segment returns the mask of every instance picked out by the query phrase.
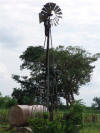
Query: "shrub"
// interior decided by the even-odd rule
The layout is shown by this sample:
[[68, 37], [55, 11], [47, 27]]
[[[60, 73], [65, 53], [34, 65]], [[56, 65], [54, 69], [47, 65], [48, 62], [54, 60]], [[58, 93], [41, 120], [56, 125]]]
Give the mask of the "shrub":
[[29, 120], [29, 122], [33, 130], [33, 133], [64, 133], [64, 126], [61, 125], [62, 123], [56, 120], [52, 121], [50, 121], [47, 119], [48, 120], [44, 119], [40, 119], [36, 118], [32, 120]]
[[51, 121], [48, 118], [48, 114], [46, 113], [43, 114], [43, 118], [35, 118], [31, 120], [29, 120], [29, 123], [32, 128], [34, 133], [78, 133], [78, 132], [82, 126], [82, 109], [83, 109], [82, 105], [77, 102], [74, 102], [70, 107], [68, 111], [65, 112], [67, 113], [64, 113], [63, 117], [60, 117], [60, 115], [56, 115], [55, 120]]
[[5, 103], [5, 108], [9, 108], [17, 104], [17, 103], [16, 99], [9, 97], [5, 97], [5, 101], [4, 105]]
[[83, 105], [81, 104], [77, 101], [75, 102], [73, 102], [70, 107], [68, 111], [64, 116], [64, 120], [66, 121], [66, 125], [65, 128], [66, 126], [65, 130], [66, 128], [66, 133], [77, 133], [80, 129], [82, 126], [82, 117]]
[[6, 109], [0, 109], [0, 122], [1, 124], [9, 122], [8, 121], [8, 110]]
[[0, 106], [1, 110], [3, 108], [10, 108], [12, 106], [17, 104], [17, 103], [16, 99], [13, 98], [9, 96], [2, 96], [0, 92]]

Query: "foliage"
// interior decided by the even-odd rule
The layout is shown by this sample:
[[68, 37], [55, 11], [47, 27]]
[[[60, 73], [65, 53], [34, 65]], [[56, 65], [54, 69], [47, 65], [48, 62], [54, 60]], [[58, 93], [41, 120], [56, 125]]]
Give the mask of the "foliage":
[[45, 117], [40, 119], [41, 118], [37, 118], [30, 120], [29, 121], [30, 124], [33, 129], [34, 133], [53, 133], [51, 132], [56, 133], [78, 133], [78, 132], [82, 126], [82, 108], [84, 107], [77, 102], [76, 102], [74, 103], [70, 106], [70, 108], [62, 118], [58, 116], [59, 117], [54, 117], [56, 118], [52, 121], [49, 121], [47, 115], [48, 114], [44, 114]]
[[[37, 46], [39, 47], [35, 47], [29, 46], [23, 53], [20, 57], [22, 61], [21, 68], [21, 70], [26, 69], [30, 71], [30, 75], [29, 76], [25, 76], [13, 75], [13, 79], [17, 81], [17, 82], [21, 84], [21, 88], [19, 89], [14, 89], [12, 96], [17, 99], [18, 103], [25, 104], [26, 100], [28, 104], [32, 101], [32, 103], [46, 104], [47, 102], [47, 96], [51, 105], [57, 105], [60, 101], [59, 97], [63, 97], [67, 100], [66, 101], [68, 107], [74, 99], [74, 94], [78, 95], [80, 86], [85, 84], [89, 82], [91, 77], [91, 73], [93, 72], [94, 66], [91, 64], [96, 61], [98, 57], [98, 55], [92, 55], [86, 51], [78, 47], [74, 47], [70, 46], [65, 48], [62, 46], [60, 46], [55, 49], [50, 49], [49, 53], [50, 63], [50, 89], [49, 91], [50, 95], [48, 98], [46, 84], [45, 85], [46, 80], [46, 51], [43, 47]], [[28, 96], [31, 100], [27, 99]]]
[[10, 125], [6, 125], [0, 124], [0, 133], [16, 133], [18, 132], [14, 129], [8, 130], [9, 126]]
[[66, 130], [67, 132], [65, 133], [71, 133], [69, 132], [73, 133], [77, 133], [80, 129], [81, 127], [82, 129], [82, 119], [83, 105], [78, 102], [80, 101], [75, 101], [77, 102], [73, 102], [68, 110], [68, 111], [64, 116], [65, 121], [66, 119]]
[[100, 97], [98, 98], [99, 97], [94, 97], [93, 101], [95, 102], [92, 104], [92, 107], [100, 110]]
[[22, 104], [30, 104], [28, 105], [34, 104], [34, 98], [35, 100], [34, 94], [34, 90], [35, 90], [34, 86], [34, 84], [32, 88], [34, 88], [34, 89], [28, 88], [30, 89], [25, 90], [27, 89], [24, 90], [23, 88], [23, 90], [18, 88], [14, 88], [12, 95], [13, 98], [17, 100], [15, 101], [19, 102], [17, 103], [21, 105]]
[[6, 109], [0, 109], [0, 124], [7, 123], [8, 121], [8, 110]]
[[16, 99], [12, 98], [9, 96], [4, 96], [4, 98], [1, 94], [0, 96], [0, 108], [10, 108], [12, 106], [17, 104], [17, 103]]
[[51, 121], [43, 119], [32, 119], [34, 120], [30, 120], [30, 125], [32, 126], [33, 130], [34, 133], [48, 133], [46, 132], [51, 133], [53, 132], [54, 133], [63, 133], [62, 127], [61, 126], [59, 122], [57, 121]]
[[[36, 125], [37, 130], [36, 128], [35, 130], [38, 132], [39, 129], [39, 132], [41, 133], [43, 132], [40, 132], [40, 130], [44, 132], [45, 133], [45, 131], [47, 131], [51, 133], [50, 131], [52, 131], [50, 130], [54, 131], [53, 133], [57, 132], [53, 129], [53, 127], [58, 130], [57, 131], [58, 133], [72, 133], [74, 132], [69, 132], [67, 131], [65, 132], [66, 129], [66, 126], [65, 128], [67, 122], [66, 121], [64, 116], [66, 115], [64, 114], [69, 114], [69, 112], [67, 109], [66, 111], [60, 112], [59, 111], [55, 113], [55, 118], [53, 122], [49, 121], [48, 118], [48, 113], [44, 113], [43, 116], [43, 118], [39, 120], [38, 118], [32, 120], [28, 120], [30, 121], [30, 125], [32, 128], [34, 132], [34, 128], [33, 126]], [[82, 119], [83, 124], [81, 125], [83, 125], [82, 128], [78, 127], [78, 129], [76, 128], [77, 126], [76, 127], [72, 126], [70, 127], [73, 127], [75, 132], [77, 130], [80, 128], [80, 133], [99, 133], [100, 131], [100, 111], [98, 115], [98, 110], [93, 113], [93, 110], [88, 109], [84, 112], [83, 113], [82, 117], [83, 121]], [[7, 118], [8, 110], [6, 109], [1, 109], [0, 112], [0, 133], [16, 133], [16, 131], [14, 130], [5, 131], [5, 128], [2, 127], [8, 127], [8, 125], [9, 127]], [[91, 120], [91, 119], [92, 115], [93, 115], [97, 116], [98, 120], [99, 121], [93, 122]], [[83, 122], [86, 117], [90, 119], [90, 121], [88, 121], [86, 122], [85, 120], [85, 123]], [[41, 121], [40, 124], [38, 124], [39, 125], [43, 128], [41, 128], [38, 129], [37, 123], [40, 123], [38, 122]], [[42, 120], [44, 124], [45, 123], [47, 122], [46, 126], [45, 126], [42, 124], [41, 124], [42, 122]], [[81, 104], [81, 109], [78, 110], [81, 110], [85, 107], [82, 105]], [[70, 110], [74, 110], [70, 112], [74, 112], [77, 109], [75, 106], [76, 109], [72, 109]], [[49, 123], [53, 123], [55, 125], [50, 126], [52, 125]], [[47, 129], [41, 129], [44, 128], [43, 127]], [[56, 124], [57, 126], [57, 127], [55, 126]], [[78, 106], [80, 106], [79, 104]], [[73, 108], [72, 106], [71, 108]], [[77, 131], [76, 133], [78, 133]]]
[[81, 133], [100, 133], [100, 125], [98, 126], [94, 125], [90, 125], [92, 126], [83, 127], [80, 132]]
[[[45, 83], [46, 73], [46, 69], [45, 64], [46, 66], [45, 57], [45, 49], [44, 49], [41, 47], [29, 47], [20, 57], [23, 62], [21, 66], [21, 70], [26, 69], [30, 70], [30, 76], [28, 77], [21, 77], [17, 75], [13, 75], [13, 79], [14, 79], [19, 83], [21, 84], [21, 88], [19, 89], [14, 89], [12, 96], [17, 99], [18, 103], [19, 103], [23, 104], [25, 100], [24, 100], [28, 95], [31, 100], [26, 104], [35, 103], [42, 104], [47, 103], [47, 91]], [[53, 81], [50, 80], [52, 83], [49, 84], [53, 86], [51, 87], [49, 92], [50, 94], [49, 98], [49, 102], [52, 103], [59, 102], [59, 97], [58, 97], [55, 85], [56, 85], [56, 81], [54, 86], [54, 80], [53, 82], [54, 77], [51, 77], [50, 75], [50, 79]], [[50, 74], [53, 76], [54, 76], [52, 71], [52, 67], [50, 67]], [[54, 96], [51, 96], [52, 95]]]
[[93, 72], [94, 66], [91, 64], [97, 60], [97, 57], [94, 55], [92, 55], [86, 51], [78, 47], [74, 47], [70, 46], [65, 48], [62, 46], [58, 46], [60, 47], [56, 48], [57, 54], [57, 59], [56, 57], [58, 67], [57, 69], [59, 70], [59, 74], [61, 78], [59, 86], [63, 91], [64, 92], [62, 96], [66, 99], [67, 107], [74, 99], [74, 94], [78, 95], [80, 86], [84, 85], [89, 82], [91, 77], [91, 73]]

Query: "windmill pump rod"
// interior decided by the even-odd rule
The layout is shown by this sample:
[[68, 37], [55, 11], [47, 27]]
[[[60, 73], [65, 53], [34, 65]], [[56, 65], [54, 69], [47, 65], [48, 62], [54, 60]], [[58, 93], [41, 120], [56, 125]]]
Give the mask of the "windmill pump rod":
[[47, 74], [46, 81], [47, 79], [46, 83], [47, 89], [47, 93], [48, 99], [47, 97], [48, 101], [48, 106], [49, 104], [49, 88], [50, 90], [49, 83], [50, 82], [49, 79], [50, 81], [49, 76], [49, 36], [48, 34], [47, 41], [47, 46], [46, 59], [46, 70]]
[[46, 80], [47, 94], [47, 98], [48, 96], [47, 101], [48, 107], [49, 105], [49, 99], [50, 93], [49, 95], [50, 91], [50, 78], [49, 65], [50, 65], [49, 62], [49, 49], [50, 35], [50, 30], [51, 26], [50, 22], [50, 18], [44, 23], [45, 29], [45, 34], [47, 38], [47, 45], [46, 58]]

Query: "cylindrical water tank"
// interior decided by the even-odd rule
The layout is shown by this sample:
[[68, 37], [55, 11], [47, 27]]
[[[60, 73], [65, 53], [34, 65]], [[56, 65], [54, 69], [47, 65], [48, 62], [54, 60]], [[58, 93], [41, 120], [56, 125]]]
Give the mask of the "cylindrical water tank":
[[33, 106], [25, 105], [18, 105], [14, 106], [9, 110], [8, 115], [8, 120], [10, 124], [10, 125], [15, 126], [21, 126], [26, 124], [27, 123], [27, 119], [30, 118], [34, 118], [35, 112], [42, 113], [43, 112], [47, 112], [47, 108], [45, 106], [41, 105], [31, 105]]

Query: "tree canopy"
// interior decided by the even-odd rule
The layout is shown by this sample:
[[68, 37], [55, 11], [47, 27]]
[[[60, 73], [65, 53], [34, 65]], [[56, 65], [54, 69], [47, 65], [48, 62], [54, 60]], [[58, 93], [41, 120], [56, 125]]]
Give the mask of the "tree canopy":
[[100, 109], [100, 97], [94, 97], [93, 99], [94, 103], [92, 105], [93, 108]]
[[[79, 88], [89, 82], [91, 78], [91, 73], [92, 73], [95, 66], [93, 66], [93, 62], [97, 61], [98, 55], [98, 54], [93, 55], [89, 53], [85, 50], [80, 48], [81, 47], [74, 47], [70, 46], [66, 47], [60, 46], [54, 49], [50, 49], [49, 55], [50, 61], [50, 81], [49, 100], [50, 104], [57, 105], [60, 101], [60, 97], [65, 97], [67, 106], [69, 106], [74, 99], [74, 94], [78, 95], [79, 91]], [[46, 85], [46, 51], [43, 47], [39, 46], [36, 47], [30, 46], [23, 53], [20, 57], [22, 61], [21, 67], [20, 65], [21, 70], [25, 69], [30, 70], [30, 74], [29, 76], [25, 76], [13, 75], [13, 79], [15, 79], [18, 83], [22, 84], [20, 89], [14, 89], [12, 96], [16, 98], [16, 99], [20, 99], [18, 95], [17, 96], [18, 92], [21, 97], [21, 101], [19, 100], [21, 104], [23, 103], [23, 99], [28, 99], [25, 97], [28, 97], [32, 100], [25, 100], [29, 102], [30, 103], [35, 103], [46, 104], [47, 98], [47, 89], [45, 83]]]

